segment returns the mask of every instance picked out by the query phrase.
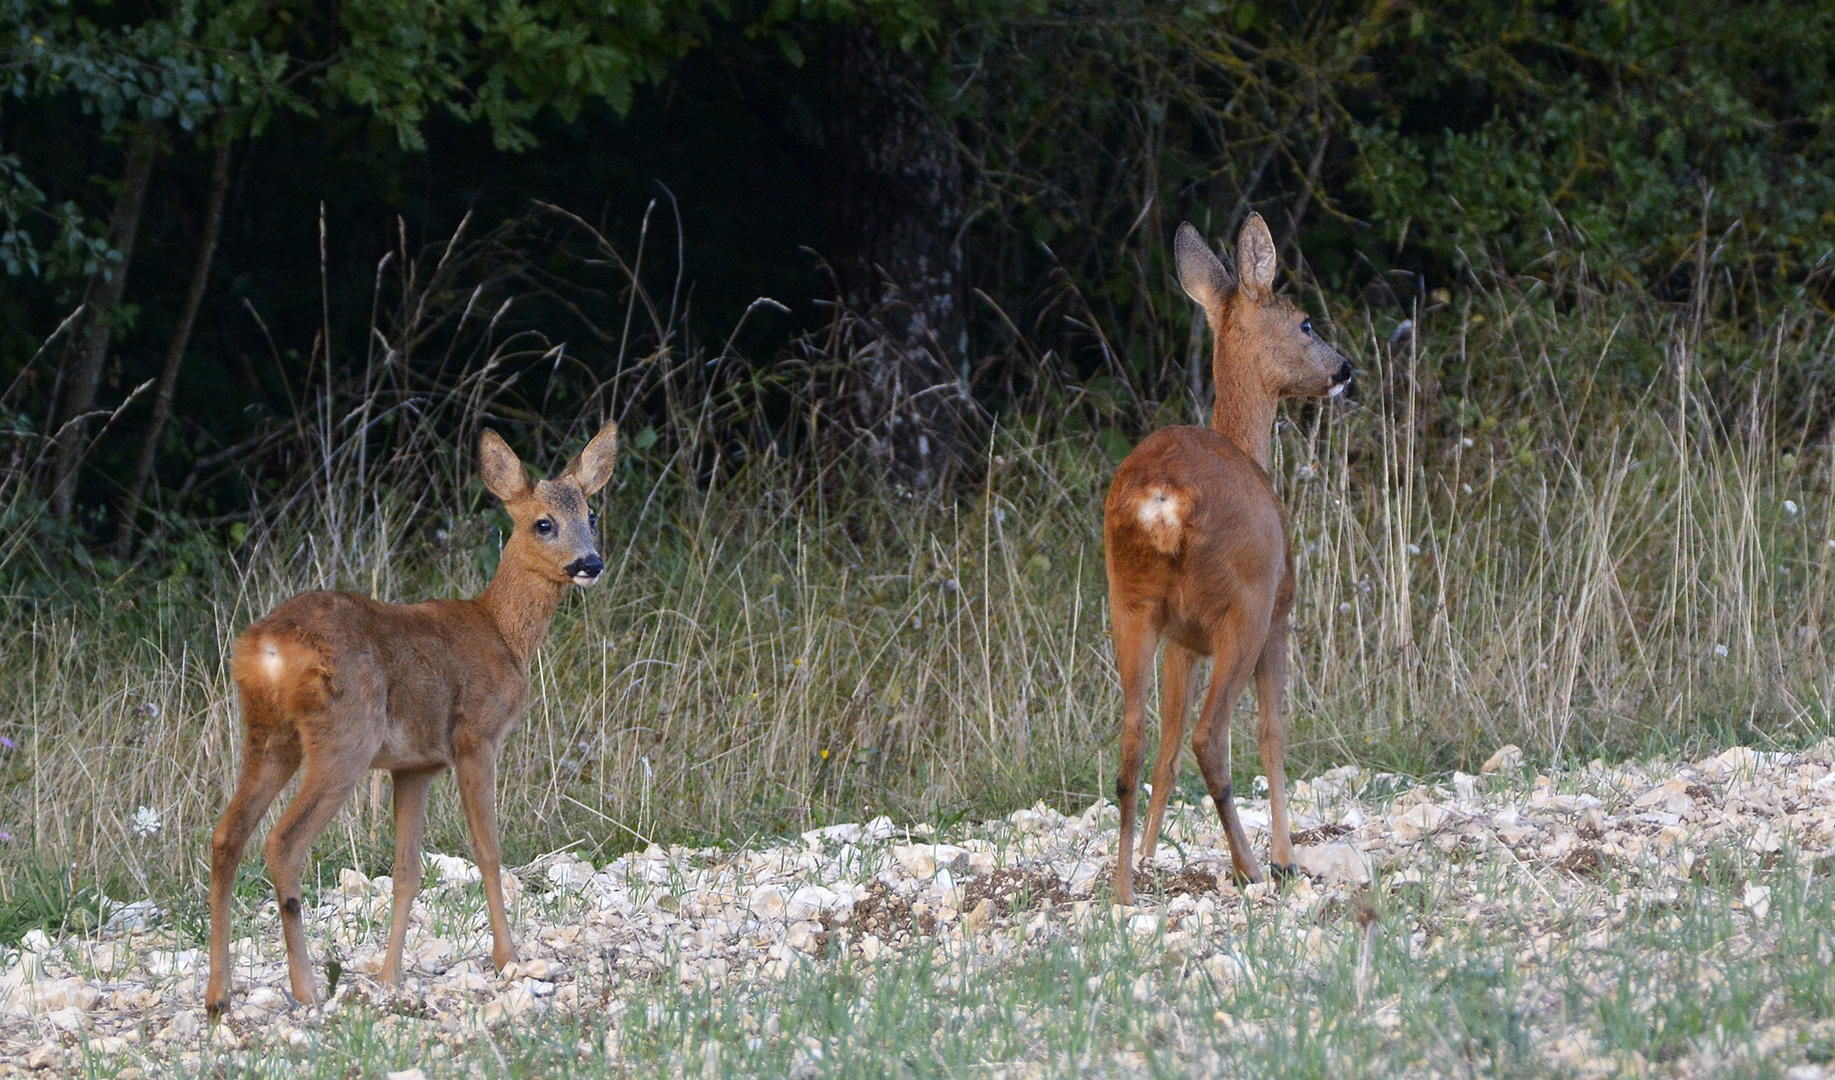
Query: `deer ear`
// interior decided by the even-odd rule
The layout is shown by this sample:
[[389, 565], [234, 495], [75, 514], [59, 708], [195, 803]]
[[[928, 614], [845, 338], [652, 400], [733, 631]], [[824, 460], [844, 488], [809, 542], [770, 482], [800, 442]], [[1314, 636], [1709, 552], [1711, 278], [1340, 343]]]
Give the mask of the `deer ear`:
[[1206, 309], [1207, 313], [1220, 306], [1232, 287], [1229, 273], [1196, 229], [1188, 222], [1183, 222], [1175, 233], [1175, 260], [1180, 283], [1186, 293]]
[[580, 453], [568, 465], [562, 475], [564, 479], [571, 479], [578, 483], [585, 495], [591, 496], [603, 487], [610, 477], [616, 460], [618, 428], [616, 422], [608, 422]]
[[531, 484], [519, 458], [496, 432], [488, 429], [482, 433], [480, 448], [480, 472], [485, 485], [497, 498], [506, 503], [528, 494], [531, 489]]
[[1276, 249], [1264, 219], [1257, 213], [1251, 213], [1245, 222], [1239, 235], [1237, 249], [1237, 273], [1241, 289], [1248, 298], [1258, 302], [1266, 300], [1271, 294], [1277, 263]]

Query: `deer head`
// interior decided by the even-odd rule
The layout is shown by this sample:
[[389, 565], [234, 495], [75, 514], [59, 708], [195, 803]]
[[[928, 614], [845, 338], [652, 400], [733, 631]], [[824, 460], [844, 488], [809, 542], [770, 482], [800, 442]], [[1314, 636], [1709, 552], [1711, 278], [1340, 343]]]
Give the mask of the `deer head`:
[[519, 458], [495, 431], [486, 430], [481, 437], [481, 474], [487, 489], [502, 501], [514, 524], [502, 558], [559, 584], [574, 583], [585, 587], [596, 583], [604, 568], [595, 544], [596, 517], [586, 501], [609, 480], [617, 454], [617, 425], [609, 422], [555, 479], [531, 482]]
[[1352, 367], [1336, 350], [1315, 335], [1306, 313], [1287, 298], [1273, 292], [1278, 255], [1268, 229], [1260, 214], [1251, 213], [1241, 229], [1237, 244], [1235, 281], [1193, 226], [1183, 222], [1175, 237], [1175, 256], [1180, 283], [1189, 296], [1203, 306], [1215, 337], [1214, 372], [1218, 394], [1260, 394], [1271, 398], [1333, 396], [1341, 393], [1352, 377]]

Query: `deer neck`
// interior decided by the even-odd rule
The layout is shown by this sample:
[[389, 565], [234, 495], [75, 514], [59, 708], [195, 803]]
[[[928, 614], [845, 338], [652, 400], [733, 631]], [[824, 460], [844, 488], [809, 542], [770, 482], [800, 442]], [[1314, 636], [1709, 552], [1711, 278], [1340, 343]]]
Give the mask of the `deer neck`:
[[1273, 429], [1278, 401], [1254, 378], [1250, 344], [1236, 339], [1236, 335], [1227, 332], [1218, 335], [1213, 359], [1214, 403], [1212, 428], [1234, 443], [1261, 466], [1264, 472], [1271, 472]]
[[476, 601], [496, 626], [505, 642], [525, 668], [546, 634], [563, 593], [568, 586], [538, 573], [517, 559], [513, 550], [507, 547], [496, 573]]

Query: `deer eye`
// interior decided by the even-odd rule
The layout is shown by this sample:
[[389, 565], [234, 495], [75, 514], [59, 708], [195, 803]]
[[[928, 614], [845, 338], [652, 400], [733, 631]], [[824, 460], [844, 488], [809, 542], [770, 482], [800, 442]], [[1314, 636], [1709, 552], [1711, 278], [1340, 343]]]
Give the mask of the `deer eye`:
[[554, 528], [553, 522], [545, 517], [537, 520], [534, 524], [535, 529], [537, 533], [544, 536], [550, 534]]
[[596, 528], [597, 517], [596, 512], [589, 512], [589, 528]]
[[1312, 336], [1313, 332], [1309, 317], [1301, 322], [1299, 329], [1308, 336]]

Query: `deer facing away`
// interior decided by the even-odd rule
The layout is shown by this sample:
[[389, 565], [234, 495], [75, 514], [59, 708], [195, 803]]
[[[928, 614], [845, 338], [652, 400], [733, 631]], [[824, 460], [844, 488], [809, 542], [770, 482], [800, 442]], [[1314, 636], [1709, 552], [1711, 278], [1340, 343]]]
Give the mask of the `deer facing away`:
[[1212, 428], [1181, 426], [1156, 431], [1136, 447], [1120, 466], [1105, 505], [1104, 533], [1113, 631], [1124, 706], [1117, 793], [1121, 816], [1116, 885], [1119, 902], [1132, 903], [1132, 846], [1143, 757], [1143, 704], [1156, 650], [1164, 638], [1161, 732], [1143, 848], [1151, 858], [1174, 784], [1194, 663], [1203, 656], [1213, 659], [1209, 688], [1192, 734], [1193, 749], [1226, 833], [1236, 876], [1251, 881], [1263, 879], [1233, 804], [1228, 761], [1229, 714], [1253, 673], [1256, 681], [1259, 750], [1270, 787], [1272, 862], [1276, 873], [1292, 872], [1292, 855], [1284, 776], [1285, 735], [1281, 712], [1287, 664], [1288, 621], [1296, 587], [1285, 512], [1268, 476], [1277, 403], [1284, 397], [1337, 395], [1353, 375], [1349, 362], [1315, 335], [1303, 310], [1272, 291], [1277, 253], [1262, 217], [1251, 213], [1238, 236], [1236, 281], [1189, 223], [1181, 225], [1174, 240], [1178, 274], [1184, 290], [1203, 307], [1212, 330], [1215, 401]]
[[230, 897], [245, 843], [270, 804], [296, 772], [304, 772], [297, 794], [266, 839], [266, 861], [280, 907], [292, 994], [302, 1004], [319, 1000], [302, 927], [300, 878], [308, 849], [370, 768], [392, 772], [396, 843], [392, 923], [381, 981], [397, 986], [411, 907], [422, 877], [421, 845], [428, 788], [440, 771], [453, 767], [489, 911], [495, 965], [500, 969], [516, 955], [504, 906], [493, 778], [503, 741], [518, 719], [527, 686], [527, 666], [568, 586], [594, 584], [603, 570], [587, 500], [607, 482], [616, 459], [617, 425], [608, 423], [556, 479], [531, 483], [517, 455], [491, 430], [481, 438], [481, 472], [486, 487], [502, 501], [514, 524], [495, 575], [477, 598], [394, 605], [347, 593], [312, 591], [292, 597], [249, 628], [236, 643], [232, 671], [239, 688], [246, 731], [239, 783], [212, 841], [207, 1013], [214, 1018], [228, 1005]]

